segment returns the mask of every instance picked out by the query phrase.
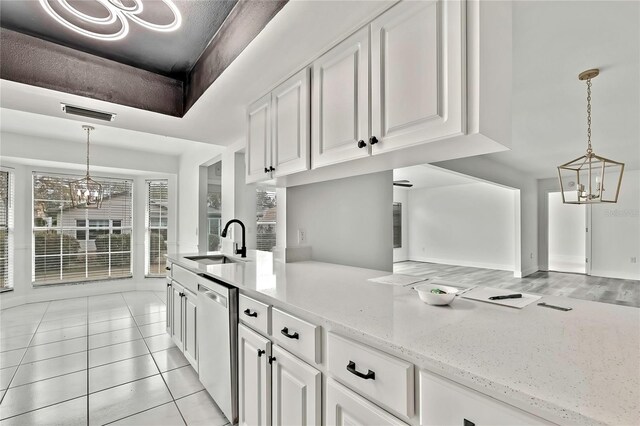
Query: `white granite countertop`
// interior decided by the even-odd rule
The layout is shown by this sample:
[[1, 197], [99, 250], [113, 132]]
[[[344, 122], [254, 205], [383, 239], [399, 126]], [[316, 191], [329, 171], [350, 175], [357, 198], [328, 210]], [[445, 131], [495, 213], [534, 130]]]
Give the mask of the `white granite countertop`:
[[170, 259], [196, 272], [211, 276], [238, 287], [245, 294], [258, 296], [263, 300], [310, 314], [322, 320], [322, 325], [400, 356], [424, 368], [554, 422], [565, 424], [581, 424], [640, 425], [640, 309], [561, 297], [545, 296], [539, 301], [574, 308], [568, 312], [539, 307], [534, 303], [521, 310], [458, 298], [448, 307], [431, 306], [421, 302], [413, 289], [366, 281], [370, 278], [385, 276], [387, 272], [309, 261], [284, 264], [273, 262], [270, 254], [258, 252], [257, 258], [250, 262], [206, 266], [186, 259], [181, 255], [169, 255]]

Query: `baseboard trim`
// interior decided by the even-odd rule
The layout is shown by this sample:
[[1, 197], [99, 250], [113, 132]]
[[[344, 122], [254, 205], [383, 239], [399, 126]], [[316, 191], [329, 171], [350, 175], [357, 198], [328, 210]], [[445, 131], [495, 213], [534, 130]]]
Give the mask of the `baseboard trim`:
[[532, 267], [518, 271], [514, 271], [514, 277], [517, 278], [523, 278], [536, 272], [540, 270], [538, 266], [534, 266], [536, 267]]
[[640, 280], [640, 275], [631, 273], [628, 273], [616, 271], [606, 271], [608, 270], [594, 271], [592, 270], [590, 275], [598, 277], [609, 278], [629, 280]]
[[424, 262], [442, 264], [456, 266], [474, 267], [475, 268], [489, 269], [507, 271], [513, 272], [515, 268], [511, 265], [497, 264], [477, 262], [472, 262], [455, 260], [447, 259], [440, 259], [424, 257], [416, 256], [409, 256], [408, 260]]

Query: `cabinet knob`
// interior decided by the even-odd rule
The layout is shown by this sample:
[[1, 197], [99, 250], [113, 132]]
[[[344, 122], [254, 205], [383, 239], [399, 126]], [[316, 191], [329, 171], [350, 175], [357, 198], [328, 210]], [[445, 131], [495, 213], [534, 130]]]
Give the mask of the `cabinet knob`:
[[265, 167], [264, 170], [265, 173], [269, 173], [269, 169]]
[[167, 287], [169, 288], [173, 286], [172, 285], [171, 283], [167, 283]]
[[262, 357], [261, 356], [266, 353], [266, 351], [261, 349], [258, 349], [258, 357]]
[[366, 147], [366, 142], [363, 140], [359, 140], [357, 144], [358, 148], [362, 148]]
[[465, 418], [463, 424], [463, 426], [475, 426], [475, 423]]
[[378, 144], [378, 140], [375, 136], [371, 136], [369, 139], [369, 143], [372, 145], [376, 144], [377, 142]]
[[179, 294], [180, 297], [184, 297], [185, 295], [185, 293], [181, 292]]
[[269, 171], [273, 171], [272, 172], [276, 170], [273, 166], [270, 166], [269, 169]]
[[275, 360], [276, 362], [276, 357], [273, 356], [269, 356], [268, 360], [269, 364], [272, 364]]
[[171, 267], [167, 266], [166, 265], [165, 270], [170, 271], [171, 269]]

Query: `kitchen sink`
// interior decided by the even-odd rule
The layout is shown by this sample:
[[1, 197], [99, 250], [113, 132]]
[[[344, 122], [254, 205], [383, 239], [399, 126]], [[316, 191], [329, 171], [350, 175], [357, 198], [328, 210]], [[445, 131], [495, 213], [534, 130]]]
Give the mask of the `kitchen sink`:
[[205, 255], [189, 256], [185, 256], [186, 259], [190, 260], [206, 265], [219, 264], [232, 263], [236, 263], [239, 261], [220, 254], [216, 255]]

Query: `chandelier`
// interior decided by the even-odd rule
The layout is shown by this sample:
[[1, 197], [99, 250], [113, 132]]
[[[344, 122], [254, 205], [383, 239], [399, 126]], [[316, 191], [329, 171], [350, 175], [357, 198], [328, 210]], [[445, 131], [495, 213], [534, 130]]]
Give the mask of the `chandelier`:
[[579, 74], [579, 80], [586, 81], [587, 89], [587, 147], [586, 154], [565, 164], [558, 166], [558, 172], [563, 203], [568, 204], [583, 204], [616, 203], [619, 193], [625, 164], [596, 155], [592, 150], [591, 137], [591, 80], [599, 75], [599, 69], [590, 69]]
[[88, 125], [83, 125], [82, 127], [87, 133], [87, 151], [86, 162], [87, 166], [86, 171], [86, 176], [81, 179], [73, 181], [69, 183], [72, 206], [78, 208], [90, 208], [97, 209], [101, 207], [103, 196], [103, 189], [101, 184], [90, 177], [89, 168], [89, 154], [90, 134], [95, 128]]

